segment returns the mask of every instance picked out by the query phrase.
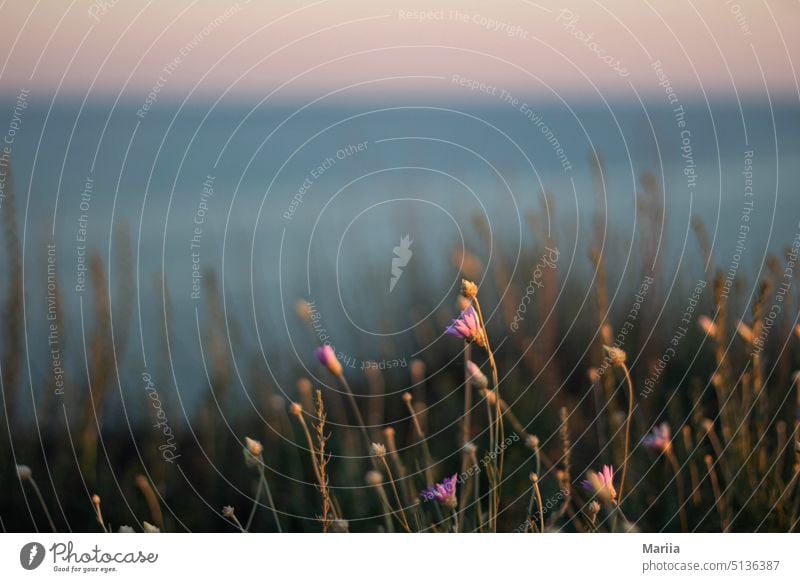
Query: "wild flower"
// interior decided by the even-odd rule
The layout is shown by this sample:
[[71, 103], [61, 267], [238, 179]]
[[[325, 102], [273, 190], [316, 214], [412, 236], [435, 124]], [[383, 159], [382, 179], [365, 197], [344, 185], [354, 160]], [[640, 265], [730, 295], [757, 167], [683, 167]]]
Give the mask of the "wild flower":
[[385, 457], [386, 453], [386, 449], [385, 445], [378, 443], [372, 443], [371, 447], [371, 451], [373, 455], [380, 458]]
[[453, 510], [457, 505], [456, 486], [458, 475], [454, 474], [453, 476], [444, 478], [443, 481], [425, 489], [421, 493], [421, 497], [426, 501], [435, 501]]
[[582, 485], [584, 489], [595, 493], [603, 497], [608, 497], [610, 501], [616, 499], [617, 493], [613, 485], [614, 471], [613, 466], [608, 465], [604, 465], [602, 471], [596, 473], [590, 472], [587, 480], [582, 481]]
[[645, 437], [642, 442], [643, 446], [656, 452], [663, 453], [669, 453], [671, 450], [671, 431], [668, 422], [663, 422], [652, 429], [652, 432]]
[[445, 332], [450, 335], [478, 345], [482, 347], [486, 347], [486, 340], [475, 309], [471, 305], [461, 313], [458, 319], [455, 319], [451, 325], [446, 328]]
[[316, 358], [335, 376], [340, 376], [342, 373], [342, 367], [336, 356], [334, 349], [329, 345], [327, 344], [316, 348], [315, 353]]

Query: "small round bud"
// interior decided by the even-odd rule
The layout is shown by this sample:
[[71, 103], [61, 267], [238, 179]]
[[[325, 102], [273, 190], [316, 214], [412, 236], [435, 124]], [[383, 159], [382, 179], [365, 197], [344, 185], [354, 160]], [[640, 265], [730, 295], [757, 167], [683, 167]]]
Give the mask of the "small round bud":
[[376, 487], [380, 486], [383, 482], [383, 478], [380, 472], [374, 470], [370, 470], [366, 475], [366, 482], [370, 485]]
[[263, 451], [263, 447], [260, 442], [249, 437], [245, 437], [245, 444], [248, 452], [255, 457], [257, 457], [261, 455]]
[[295, 415], [293, 416], [299, 417], [301, 416], [303, 411], [302, 406], [298, 403], [294, 403], [294, 402], [290, 405], [289, 410], [290, 414]]
[[466, 362], [466, 371], [469, 381], [479, 390], [485, 390], [488, 386], [488, 380], [485, 374], [480, 369], [478, 365], [471, 361]]
[[410, 403], [412, 400], [412, 394], [409, 392], [404, 392], [402, 396], [403, 400], [407, 403]]

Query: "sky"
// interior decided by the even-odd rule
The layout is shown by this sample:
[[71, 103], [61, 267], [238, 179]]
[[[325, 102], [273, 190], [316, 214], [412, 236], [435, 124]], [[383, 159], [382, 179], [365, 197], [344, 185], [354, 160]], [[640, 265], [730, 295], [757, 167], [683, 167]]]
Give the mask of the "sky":
[[777, 95], [798, 98], [798, 75], [795, 65], [800, 55], [800, 3], [796, 0], [621, 0], [545, 2], [514, 0], [355, 1], [211, 0], [33, 0], [25, 2], [6, 0], [0, 4], [0, 93], [12, 95], [23, 89], [60, 96], [145, 98], [152, 91], [179, 99], [191, 94], [218, 96], [255, 95], [287, 100], [307, 95], [347, 99], [365, 95], [456, 98], [479, 92], [507, 98], [524, 94], [610, 96], [664, 93], [668, 87], [681, 95]]

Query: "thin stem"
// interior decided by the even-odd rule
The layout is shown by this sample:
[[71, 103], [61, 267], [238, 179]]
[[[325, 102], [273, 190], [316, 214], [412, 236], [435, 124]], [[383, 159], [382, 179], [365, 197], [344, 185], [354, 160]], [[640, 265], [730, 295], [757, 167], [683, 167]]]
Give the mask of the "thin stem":
[[267, 496], [267, 500], [271, 509], [277, 528], [279, 533], [283, 533], [282, 532], [281, 526], [268, 483], [265, 477], [263, 465], [263, 460], [259, 464], [259, 469], [260, 483], [263, 484], [264, 489]]
[[[43, 509], [50, 526], [53, 532], [58, 532], [43, 497], [33, 477], [31, 475], [28, 480], [33, 488], [36, 495]], [[106, 529], [101, 520], [101, 525], [103, 525], [104, 530]]]
[[[474, 478], [474, 503], [476, 508], [477, 516], [478, 530], [483, 533], [483, 514], [481, 505], [480, 488], [480, 480], [477, 472]], [[478, 469], [478, 462], [475, 450], [471, 450], [471, 460], [473, 465]]]
[[259, 503], [262, 489], [260, 479], [259, 480], [253, 506], [250, 512], [245, 528], [246, 531], [250, 531], [251, 526], [257, 510]]
[[679, 507], [679, 513], [682, 532], [688, 532], [688, 522], [685, 510], [685, 495], [678, 461], [674, 453], [670, 448], [665, 453], [665, 454], [673, 470], [675, 476]]
[[725, 517], [725, 507], [721, 492], [717, 475], [713, 465], [713, 459], [710, 455], [706, 455], [704, 459], [707, 467], [708, 474], [710, 478], [715, 499], [715, 505], [720, 518], [721, 531], [726, 532], [728, 529], [727, 521]]
[[431, 470], [433, 463], [431, 455], [428, 447], [426, 438], [418, 419], [410, 398], [407, 399], [404, 399], [406, 403], [411, 419], [419, 440], [423, 448], [424, 462], [425, 465], [424, 472], [426, 479], [426, 486], [431, 487], [434, 482]]
[[411, 529], [405, 513], [401, 499], [396, 486], [390, 466], [386, 460], [385, 455], [381, 455], [380, 458], [386, 470], [398, 507], [401, 518], [402, 524], [408, 533], [411, 533]]
[[628, 398], [629, 402], [628, 413], [626, 421], [625, 439], [624, 446], [622, 474], [618, 491], [618, 504], [622, 505], [624, 486], [626, 478], [628, 466], [628, 458], [630, 446], [630, 433], [633, 413], [634, 399], [634, 390], [633, 385], [627, 365], [624, 362], [620, 364], [624, 372], [628, 388]]
[[364, 421], [352, 391], [343, 373], [338, 373], [337, 378], [345, 390], [362, 434], [364, 439], [367, 450], [370, 450], [371, 446], [371, 441]]
[[543, 507], [542, 499], [540, 490], [538, 482], [538, 476], [534, 476], [532, 479], [537, 501], [540, 519], [540, 533], [545, 533], [545, 525]]
[[502, 477], [504, 461], [504, 448], [500, 445], [504, 439], [503, 412], [501, 406], [501, 397], [496, 363], [479, 300], [476, 295], [473, 299], [481, 327], [486, 351], [487, 352], [492, 373], [493, 387], [495, 394], [495, 406], [494, 443], [495, 447], [499, 447], [499, 451], [490, 450], [492, 461], [497, 470], [494, 478], [492, 500], [492, 514], [491, 518], [493, 531], [496, 531], [496, 518], [500, 504], [500, 488], [502, 484]]

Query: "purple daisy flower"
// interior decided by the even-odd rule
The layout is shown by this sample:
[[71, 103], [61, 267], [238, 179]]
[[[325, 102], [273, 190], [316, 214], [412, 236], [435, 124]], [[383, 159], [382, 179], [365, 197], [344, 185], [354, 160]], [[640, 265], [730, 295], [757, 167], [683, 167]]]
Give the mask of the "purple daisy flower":
[[458, 475], [454, 474], [453, 476], [444, 478], [443, 481], [425, 489], [421, 492], [421, 496], [424, 501], [436, 501], [443, 505], [452, 509], [457, 507], [456, 486]]
[[668, 453], [671, 449], [671, 431], [668, 423], [664, 422], [656, 426], [652, 429], [652, 432], [645, 437], [642, 442], [643, 446], [659, 453]]
[[613, 484], [614, 471], [613, 466], [608, 465], [604, 465], [601, 472], [595, 473], [596, 481], [585, 480], [581, 483], [584, 489], [602, 495], [606, 494], [612, 499], [616, 499], [616, 491]]
[[342, 372], [342, 367], [336, 356], [334, 349], [330, 345], [326, 344], [319, 347], [314, 352], [316, 357], [320, 362], [323, 365], [333, 374], [339, 376]]
[[480, 346], [485, 346], [485, 340], [478, 316], [474, 308], [470, 304], [461, 314], [458, 319], [455, 319], [451, 325], [446, 328], [445, 333], [459, 338], [469, 342], [473, 342]]

